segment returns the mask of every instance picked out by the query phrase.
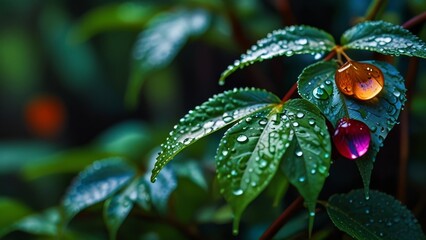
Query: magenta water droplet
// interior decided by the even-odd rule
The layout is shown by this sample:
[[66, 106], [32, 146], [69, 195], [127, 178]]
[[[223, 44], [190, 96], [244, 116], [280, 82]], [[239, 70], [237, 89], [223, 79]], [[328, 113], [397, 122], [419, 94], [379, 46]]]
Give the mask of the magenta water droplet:
[[343, 156], [350, 159], [356, 159], [364, 155], [368, 150], [370, 143], [371, 138], [370, 131], [367, 125], [360, 121], [352, 119], [347, 118], [343, 118], [338, 121], [333, 137], [333, 141], [339, 153]]

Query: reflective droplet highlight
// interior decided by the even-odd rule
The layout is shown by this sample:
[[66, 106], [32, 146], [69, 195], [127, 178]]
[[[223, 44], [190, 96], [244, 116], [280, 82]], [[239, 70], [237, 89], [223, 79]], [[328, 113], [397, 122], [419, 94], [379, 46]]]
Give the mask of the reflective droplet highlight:
[[243, 143], [244, 143], [248, 141], [248, 137], [245, 135], [239, 135], [236, 140], [238, 141], [236, 142]]
[[348, 61], [337, 70], [335, 74], [335, 78], [336, 84], [339, 89], [343, 94], [354, 97], [361, 100], [368, 100], [373, 98], [383, 89], [384, 83], [384, 78], [383, 74], [379, 68], [371, 64], [366, 63], [362, 63], [354, 61]]
[[343, 156], [349, 159], [356, 159], [364, 155], [368, 150], [370, 143], [371, 138], [370, 131], [367, 125], [360, 121], [352, 119], [347, 118], [343, 118], [338, 121], [333, 137], [333, 141], [339, 153]]

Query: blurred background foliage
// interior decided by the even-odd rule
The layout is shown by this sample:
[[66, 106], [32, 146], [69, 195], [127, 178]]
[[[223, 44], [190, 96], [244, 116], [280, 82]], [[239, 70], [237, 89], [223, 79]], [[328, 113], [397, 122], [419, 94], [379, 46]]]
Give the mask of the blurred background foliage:
[[[224, 87], [217, 84], [221, 72], [256, 41], [275, 29], [291, 24], [305, 24], [324, 29], [336, 37], [366, 13], [371, 1], [291, 0], [196, 0], [128, 1], [94, 0], [81, 1], [57, 0], [34, 1], [28, 0], [1, 0], [0, 5], [0, 213], [0, 233], [20, 219], [33, 213], [45, 213], [14, 227], [21, 230], [6, 235], [5, 239], [45, 239], [56, 232], [57, 214], [55, 210], [73, 177], [93, 161], [114, 156], [123, 157], [139, 168], [141, 172], [150, 172], [149, 163], [172, 127], [186, 112], [215, 94], [234, 87], [249, 86], [264, 88], [280, 96], [285, 94], [303, 68], [315, 60], [311, 55], [267, 61], [232, 75]], [[183, 239], [200, 237], [204, 239], [230, 239], [232, 213], [220, 196], [214, 179], [215, 167], [213, 161], [220, 133], [187, 150], [174, 161], [173, 170], [177, 173], [178, 184], [170, 198], [166, 212], [152, 210], [147, 213], [133, 213], [118, 231], [118, 239]], [[426, 134], [426, 61], [420, 60], [416, 80], [409, 88], [410, 140], [410, 159], [408, 171], [407, 203], [424, 227], [426, 223], [426, 163], [424, 145]], [[282, 175], [277, 174], [273, 183], [283, 189], [282, 194], [267, 190], [248, 209], [244, 217], [240, 239], [257, 239], [296, 195], [296, 191], [289, 187]], [[395, 195], [398, 178], [399, 127], [392, 131], [378, 156], [372, 178], [372, 188]], [[335, 160], [321, 197], [325, 199], [331, 194], [361, 187], [362, 183], [354, 163], [333, 156]], [[107, 232], [99, 206], [95, 205], [71, 221], [67, 237], [71, 239], [107, 239]], [[422, 0], [388, 0], [385, 8], [380, 11], [377, 18], [399, 24], [426, 10], [426, 2]], [[306, 212], [300, 212], [277, 235], [278, 239], [306, 239]], [[334, 229], [322, 210], [316, 221], [315, 239], [349, 239]], [[400, 57], [395, 62], [402, 75], [406, 75], [408, 58]], [[426, 28], [421, 26], [411, 30], [426, 41]], [[374, 57], [360, 53], [353, 58], [361, 60]], [[31, 233], [42, 235], [35, 238]]]

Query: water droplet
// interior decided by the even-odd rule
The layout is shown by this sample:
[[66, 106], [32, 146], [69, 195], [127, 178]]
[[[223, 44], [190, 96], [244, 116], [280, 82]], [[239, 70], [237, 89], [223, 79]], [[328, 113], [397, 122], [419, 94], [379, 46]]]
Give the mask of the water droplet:
[[300, 112], [295, 115], [299, 118], [303, 118], [304, 117], [304, 113]]
[[322, 174], [326, 173], [327, 169], [327, 167], [322, 165], [323, 166], [319, 166], [318, 171]]
[[291, 124], [295, 127], [298, 127], [299, 125], [299, 123], [298, 122], [294, 122]]
[[311, 118], [312, 119], [309, 119], [308, 123], [313, 126], [314, 124], [315, 126], [315, 120]]
[[377, 67], [371, 64], [366, 63], [362, 63], [354, 61], [348, 61], [337, 70], [335, 74], [335, 79], [337, 86], [342, 93], [346, 95], [351, 96], [361, 100], [368, 100], [374, 98], [383, 89], [384, 83], [384, 77], [382, 71]]
[[223, 116], [223, 121], [226, 123], [228, 123], [234, 120], [235, 119], [231, 116], [225, 116], [224, 118]]
[[237, 171], [236, 170], [232, 170], [231, 173], [232, 176], [236, 176], [237, 175]]
[[303, 152], [299, 150], [297, 151], [296, 152], [296, 156], [300, 157], [301, 156], [303, 155]]
[[311, 169], [310, 173], [314, 175], [316, 173], [316, 169]]
[[305, 45], [308, 43], [308, 40], [303, 38], [301, 39], [299, 39], [295, 41], [296, 44]]
[[315, 87], [317, 88], [314, 88], [313, 92], [313, 96], [318, 99], [323, 100], [329, 99], [328, 98], [329, 96], [328, 95], [324, 90], [324, 89], [320, 87]]
[[267, 124], [267, 119], [261, 119], [259, 122], [259, 124], [263, 126]]
[[371, 138], [370, 132], [368, 126], [362, 122], [354, 119], [343, 118], [338, 121], [333, 137], [333, 141], [339, 153], [343, 156], [349, 159], [356, 159], [364, 155], [367, 151], [369, 147]]
[[209, 122], [204, 123], [203, 127], [207, 129], [212, 127], [214, 124], [214, 122], [213, 121], [209, 121]]
[[297, 180], [300, 182], [304, 182], [305, 181], [305, 177], [301, 177]]
[[227, 150], [223, 150], [225, 151], [222, 151], [222, 155], [225, 156], [227, 156], [229, 152]]
[[240, 143], [244, 143], [248, 141], [248, 137], [245, 135], [239, 135], [236, 140]]
[[315, 212], [314, 211], [310, 211], [312, 212], [309, 212], [309, 216], [314, 217], [315, 216]]
[[185, 138], [183, 142], [182, 143], [186, 145], [190, 144], [194, 139], [195, 138]]
[[263, 159], [259, 162], [259, 167], [261, 168], [265, 168], [267, 165], [267, 161]]
[[244, 191], [241, 189], [237, 189], [233, 191], [233, 194], [237, 196], [238, 196], [242, 195]]

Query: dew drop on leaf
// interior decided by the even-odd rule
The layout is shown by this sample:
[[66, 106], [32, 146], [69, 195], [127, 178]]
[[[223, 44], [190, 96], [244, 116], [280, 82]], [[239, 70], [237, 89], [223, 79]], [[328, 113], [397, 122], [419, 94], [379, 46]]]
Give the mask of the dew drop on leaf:
[[233, 194], [237, 196], [239, 196], [243, 194], [243, 190], [241, 189], [237, 189], [233, 191]]
[[304, 113], [300, 112], [295, 115], [299, 118], [303, 118], [304, 117]]
[[326, 100], [330, 97], [328, 95], [323, 88], [319, 87], [315, 87], [317, 88], [314, 88], [313, 92], [313, 96], [318, 99], [322, 100]]
[[300, 157], [301, 156], [303, 155], [303, 152], [299, 150], [297, 151], [296, 152], [296, 156]]
[[364, 155], [368, 150], [370, 143], [371, 138], [370, 131], [367, 125], [360, 121], [346, 118], [343, 118], [338, 121], [333, 137], [333, 141], [339, 153], [343, 156], [349, 159], [356, 159]]
[[236, 142], [243, 143], [244, 143], [248, 141], [248, 137], [245, 135], [239, 135], [236, 140], [238, 141]]

